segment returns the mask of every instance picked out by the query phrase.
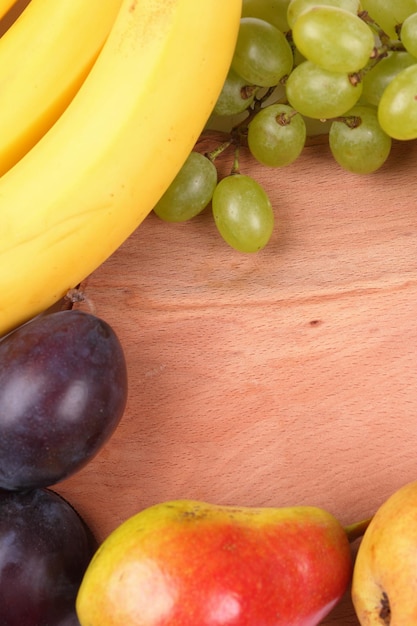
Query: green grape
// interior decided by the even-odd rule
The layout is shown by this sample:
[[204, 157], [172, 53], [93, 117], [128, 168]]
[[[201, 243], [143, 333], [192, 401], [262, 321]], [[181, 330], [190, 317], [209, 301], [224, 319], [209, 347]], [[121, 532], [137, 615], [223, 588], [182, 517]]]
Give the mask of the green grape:
[[[382, 166], [390, 154], [392, 140], [382, 129], [378, 122], [377, 111], [376, 107], [357, 105], [344, 115], [347, 121], [333, 121], [329, 131], [329, 144], [333, 156], [340, 166], [349, 171], [360, 174], [368, 174], [374, 172]], [[352, 127], [348, 124], [349, 117], [357, 118], [361, 120], [358, 126]]]
[[270, 201], [263, 187], [251, 177], [243, 174], [232, 174], [222, 179], [218, 184], [213, 194], [212, 203], [213, 216], [218, 230], [225, 241], [232, 247], [239, 251], [249, 253], [259, 251], [269, 242], [274, 226], [274, 215]]
[[247, 82], [231, 69], [230, 69], [223, 85], [222, 90], [216, 103], [213, 113], [222, 116], [227, 116], [236, 115], [246, 110], [253, 102], [258, 88], [252, 85], [248, 85]]
[[289, 25], [287, 19], [287, 8], [291, 0], [243, 0], [241, 17], [255, 17], [267, 21], [283, 32], [287, 32], [289, 29]]
[[250, 152], [261, 164], [272, 167], [286, 166], [296, 160], [304, 148], [306, 137], [306, 126], [303, 117], [289, 106], [284, 104], [272, 104], [261, 110], [249, 124], [248, 133], [248, 144]]
[[231, 66], [234, 71], [250, 84], [262, 87], [271, 87], [277, 85], [281, 79], [290, 73], [293, 65], [293, 55], [291, 47], [283, 33], [270, 23], [260, 19], [247, 17], [241, 18], [239, 32]]
[[361, 0], [362, 9], [368, 12], [372, 18], [385, 32], [389, 37], [395, 40], [397, 39], [396, 27], [403, 23], [406, 18], [413, 13], [417, 12], [417, 0], [393, 0], [389, 1], [373, 0]]
[[342, 9], [331, 6], [316, 6], [300, 14], [294, 25], [292, 32], [294, 42], [297, 48], [308, 60], [329, 71], [338, 72], [354, 72], [359, 70], [367, 64], [374, 49], [375, 43], [373, 32], [366, 23], [356, 15]]
[[407, 52], [399, 51], [389, 52], [387, 57], [378, 62], [372, 69], [365, 73], [362, 79], [362, 99], [370, 104], [377, 106], [385, 89], [395, 76], [403, 69], [417, 63], [417, 59], [412, 56]]
[[162, 220], [170, 222], [182, 222], [190, 219], [200, 213], [209, 203], [211, 199], [217, 183], [217, 170], [214, 164], [206, 157], [202, 154], [192, 151], [189, 156], [171, 184], [155, 206], [153, 210]]
[[360, 0], [290, 0], [287, 11], [287, 20], [291, 30], [299, 16], [305, 11], [318, 6], [334, 6], [345, 10], [356, 15], [360, 11], [361, 5]]
[[403, 44], [406, 49], [413, 57], [417, 57], [417, 12], [410, 15], [406, 18], [402, 24], [400, 32], [400, 37]]
[[394, 139], [403, 140], [408, 140], [417, 138], [417, 63], [400, 71], [392, 80], [383, 93], [378, 106], [378, 116], [379, 122], [384, 131]]
[[348, 74], [331, 72], [317, 66], [309, 61], [304, 61], [292, 71], [286, 83], [286, 95], [291, 106], [304, 116], [316, 119], [327, 119], [342, 115], [356, 104], [362, 93], [362, 83], [352, 84], [349, 78]]

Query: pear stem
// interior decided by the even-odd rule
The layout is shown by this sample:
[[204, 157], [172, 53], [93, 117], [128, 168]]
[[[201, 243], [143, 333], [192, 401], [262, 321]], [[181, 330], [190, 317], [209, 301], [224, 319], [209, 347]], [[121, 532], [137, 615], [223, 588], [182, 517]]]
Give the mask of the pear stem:
[[372, 517], [359, 521], [344, 527], [344, 529], [350, 543], [354, 542], [358, 538], [362, 537], [369, 525], [372, 519]]

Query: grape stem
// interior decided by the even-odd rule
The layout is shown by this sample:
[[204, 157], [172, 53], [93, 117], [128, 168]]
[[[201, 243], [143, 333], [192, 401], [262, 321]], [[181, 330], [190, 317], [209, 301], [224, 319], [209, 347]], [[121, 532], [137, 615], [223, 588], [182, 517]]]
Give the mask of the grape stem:
[[239, 145], [235, 146], [234, 157], [232, 168], [231, 171], [231, 175], [240, 174], [239, 163]]
[[[259, 98], [256, 98], [254, 102], [247, 110], [248, 116], [241, 121], [232, 128], [230, 132], [232, 141], [235, 145], [240, 145], [247, 135], [248, 127], [251, 122], [261, 109], [266, 100], [267, 100], [274, 91], [276, 87], [272, 87], [267, 90], [265, 94]], [[285, 121], [283, 117], [276, 121], [283, 125], [290, 122], [289, 116], [285, 116]], [[275, 101], [274, 104], [287, 102], [286, 98], [282, 98]], [[293, 114], [297, 114], [295, 110]]]
[[275, 118], [278, 124], [282, 126], [285, 126], [291, 123], [291, 119], [296, 115], [299, 113], [295, 110], [293, 110], [289, 113], [286, 113], [282, 112]]
[[[381, 48], [377, 49], [378, 57], [385, 51], [384, 57], [388, 51], [405, 51], [405, 48], [401, 41], [393, 40], [390, 37], [368, 13], [367, 11], [363, 10], [357, 14], [376, 34], [382, 44]], [[399, 40], [400, 38], [402, 24], [396, 24], [395, 29]]]
[[361, 19], [375, 32], [382, 44], [389, 46], [391, 40], [389, 36], [379, 25], [369, 14], [366, 10], [363, 10], [358, 13], [358, 17]]
[[223, 142], [218, 146], [211, 151], [205, 153], [205, 156], [212, 162], [214, 162], [216, 158], [217, 158], [233, 143], [233, 139], [231, 136], [231, 138], [224, 142]]
[[343, 116], [343, 115], [331, 119], [331, 121], [337, 121], [346, 124], [349, 128], [354, 129], [360, 126], [362, 122], [362, 118], [359, 116], [351, 115], [347, 115]]
[[[356, 85], [362, 80], [364, 75], [371, 70], [392, 51], [405, 51], [405, 48], [401, 42], [402, 41], [393, 41], [390, 37], [369, 14], [366, 10], [358, 12], [358, 15], [376, 34], [381, 44], [379, 47], [375, 47], [372, 55], [367, 65], [358, 72], [355, 72], [349, 75], [349, 79], [352, 84]], [[400, 34], [401, 24], [396, 29], [398, 35]]]
[[[242, 144], [247, 136], [248, 126], [250, 122], [256, 115], [262, 107], [264, 103], [271, 95], [274, 91], [276, 87], [268, 88], [264, 94], [260, 97], [255, 98], [254, 103], [246, 109], [247, 116], [230, 130], [230, 135], [229, 139], [219, 145], [211, 151], [204, 154], [209, 160], [213, 162], [227, 149], [233, 144], [237, 150]], [[238, 158], [235, 153], [235, 163], [232, 169], [232, 173], [238, 173]]]
[[375, 47], [372, 55], [369, 61], [366, 66], [357, 72], [352, 72], [349, 76], [350, 83], [355, 86], [362, 81], [363, 77], [371, 70], [382, 60], [387, 57], [388, 53], [394, 51], [405, 51], [404, 45], [399, 42], [394, 42], [390, 40], [388, 44], [382, 44], [379, 48]]

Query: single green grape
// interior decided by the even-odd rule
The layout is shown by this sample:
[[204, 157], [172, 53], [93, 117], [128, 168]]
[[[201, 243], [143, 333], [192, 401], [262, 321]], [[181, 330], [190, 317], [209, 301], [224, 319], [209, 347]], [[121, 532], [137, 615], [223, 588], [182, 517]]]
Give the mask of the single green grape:
[[259, 251], [269, 242], [274, 226], [274, 213], [269, 198], [262, 186], [249, 176], [241, 174], [232, 174], [222, 179], [215, 188], [212, 200], [212, 210], [216, 226], [221, 236], [230, 246], [239, 251], [250, 253]]
[[378, 62], [372, 69], [365, 73], [362, 79], [362, 99], [370, 104], [377, 106], [385, 89], [397, 74], [403, 69], [417, 63], [417, 59], [407, 52], [401, 51], [393, 51], [388, 53], [388, 56]]
[[417, 12], [413, 13], [406, 18], [402, 24], [400, 32], [400, 36], [401, 40], [405, 48], [413, 57], [417, 57]]
[[287, 32], [289, 29], [289, 25], [287, 19], [287, 10], [290, 0], [243, 0], [241, 17], [255, 17], [267, 21], [283, 32]]
[[362, 94], [362, 83], [353, 84], [350, 80], [348, 74], [332, 72], [319, 67], [310, 61], [304, 61], [292, 71], [286, 82], [286, 95], [291, 106], [304, 116], [316, 119], [328, 119], [342, 115], [356, 104]]
[[385, 32], [393, 40], [397, 40], [397, 33], [396, 29], [408, 16], [417, 11], [417, 0], [383, 0], [361, 0], [362, 9], [367, 11], [372, 18]]
[[[385, 163], [390, 153], [392, 140], [380, 127], [378, 120], [376, 107], [357, 105], [343, 116], [347, 120], [333, 121], [329, 131], [329, 144], [333, 156], [340, 166], [349, 171], [360, 174], [369, 174], [379, 169]], [[349, 123], [349, 118], [361, 120], [359, 125], [352, 127]]]
[[400, 71], [389, 84], [382, 95], [378, 107], [378, 116], [379, 122], [384, 131], [394, 139], [403, 140], [417, 139], [417, 63]]
[[332, 6], [341, 8], [354, 14], [358, 13], [361, 7], [360, 0], [290, 0], [287, 11], [287, 20], [290, 27], [292, 29], [297, 19], [303, 12], [319, 5], [322, 6]]
[[271, 87], [277, 85], [281, 79], [289, 74], [293, 66], [293, 55], [291, 47], [284, 34], [273, 25], [263, 20], [256, 18], [247, 17], [241, 18], [237, 41], [231, 65], [232, 69], [250, 84], [262, 87]]
[[272, 104], [261, 110], [250, 123], [248, 129], [248, 144], [250, 152], [261, 164], [272, 167], [279, 167], [288, 165], [296, 160], [302, 151], [306, 141], [306, 125], [303, 117], [290, 106], [283, 104]]
[[210, 202], [217, 183], [217, 170], [214, 164], [202, 154], [192, 151], [182, 167], [168, 188], [153, 209], [156, 215], [164, 221], [173, 222], [182, 222], [191, 219], [202, 211]]
[[231, 69], [230, 69], [227, 76], [213, 111], [214, 115], [227, 116], [236, 115], [241, 113], [247, 109], [254, 101], [256, 94], [258, 88], [252, 85], [248, 85], [247, 82]]
[[403, 23], [407, 17], [416, 12], [417, 12], [417, 0], [396, 0], [393, 7], [394, 14], [396, 18], [399, 23]]
[[294, 42], [297, 48], [306, 58], [320, 67], [329, 71], [351, 73], [362, 69], [368, 62], [374, 49], [375, 41], [373, 33], [367, 24], [356, 15], [337, 7], [317, 5], [301, 13], [295, 22], [292, 32]]

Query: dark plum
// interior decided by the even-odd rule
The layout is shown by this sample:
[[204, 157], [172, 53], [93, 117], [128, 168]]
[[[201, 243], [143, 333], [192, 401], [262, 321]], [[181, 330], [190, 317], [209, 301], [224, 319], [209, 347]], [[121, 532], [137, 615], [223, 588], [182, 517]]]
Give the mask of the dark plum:
[[0, 489], [13, 490], [51, 486], [77, 471], [95, 455], [113, 433], [123, 414], [127, 398], [127, 370], [123, 349], [115, 333], [107, 323], [94, 315], [76, 310], [56, 312], [36, 318], [5, 337], [0, 343]]
[[78, 626], [75, 611], [75, 600], [84, 573], [97, 547], [90, 530], [73, 507], [58, 494], [48, 489], [36, 489], [23, 492], [0, 492], [0, 626]]

